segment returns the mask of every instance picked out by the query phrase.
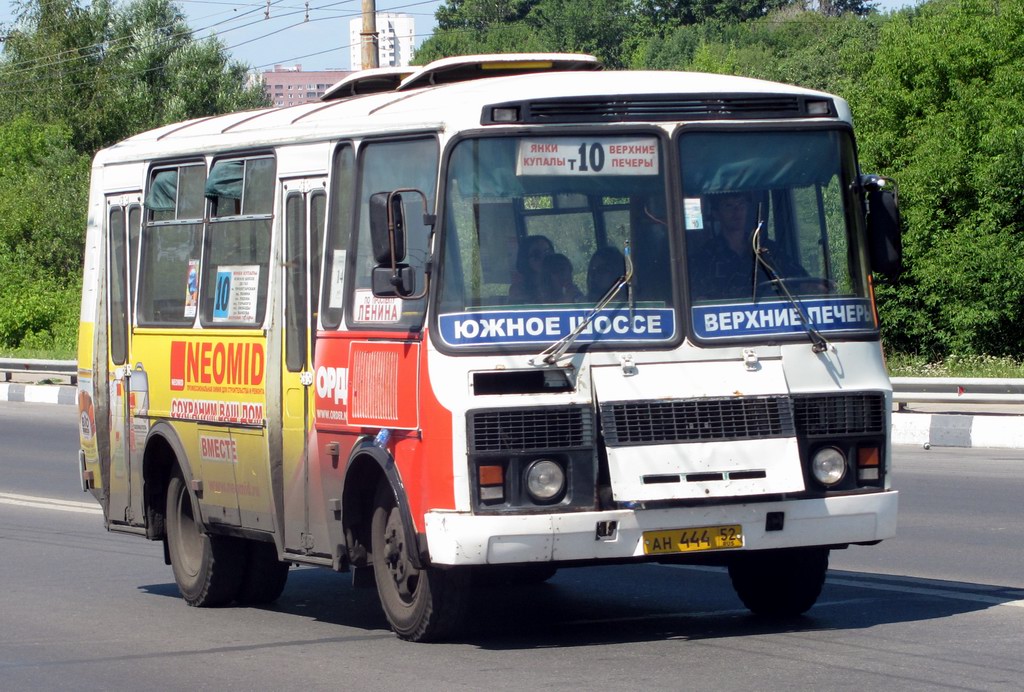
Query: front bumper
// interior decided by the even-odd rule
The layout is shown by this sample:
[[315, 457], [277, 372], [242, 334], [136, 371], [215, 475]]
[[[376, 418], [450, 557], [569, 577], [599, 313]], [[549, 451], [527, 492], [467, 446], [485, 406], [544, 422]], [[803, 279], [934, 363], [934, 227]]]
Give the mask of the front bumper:
[[[897, 490], [819, 499], [795, 500], [649, 510], [628, 510], [551, 514], [481, 516], [451, 511], [431, 511], [425, 515], [426, 536], [431, 563], [445, 565], [508, 564], [522, 562], [567, 561], [635, 558], [644, 556], [642, 534], [646, 531], [740, 524], [744, 535], [744, 550], [750, 550], [863, 543], [890, 538], [895, 535], [898, 498]], [[784, 521], [782, 530], [766, 530], [767, 514], [784, 512]], [[607, 533], [608, 522], [616, 522], [614, 534], [599, 536], [599, 525]]]

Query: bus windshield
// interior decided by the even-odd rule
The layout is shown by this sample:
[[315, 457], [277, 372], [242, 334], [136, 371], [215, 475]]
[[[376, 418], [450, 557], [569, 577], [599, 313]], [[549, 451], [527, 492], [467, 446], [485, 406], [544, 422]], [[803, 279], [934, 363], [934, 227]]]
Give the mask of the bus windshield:
[[809, 327], [822, 332], [847, 332], [876, 328], [867, 292], [863, 237], [854, 186], [856, 167], [851, 137], [842, 130], [795, 131], [701, 130], [686, 132], [679, 139], [685, 242], [694, 336], [705, 339], [768, 337], [802, 333]]
[[639, 270], [583, 330], [575, 342], [662, 342], [675, 337], [674, 295], [668, 233], [663, 140], [654, 134], [604, 135], [493, 137], [463, 140], [454, 147], [447, 173], [443, 264], [439, 316], [440, 336], [449, 345], [545, 345], [567, 334], [587, 318], [604, 295], [626, 272], [627, 256]]
[[[697, 340], [796, 338], [809, 332], [838, 334], [876, 329], [867, 288], [863, 230], [855, 188], [856, 167], [852, 138], [845, 130], [748, 130], [701, 128], [685, 131], [678, 139], [681, 187], [674, 205], [667, 204], [663, 140], [655, 135], [504, 136], [462, 140], [454, 147], [448, 168], [438, 333], [447, 345], [546, 346], [574, 331], [626, 270], [628, 256], [635, 270], [629, 281], [586, 326], [574, 343], [663, 342], [677, 337], [677, 288], [684, 277], [689, 296], [691, 333]], [[683, 236], [686, 275], [673, 270], [670, 227]], [[670, 220], [668, 208], [680, 209], [682, 218]]]

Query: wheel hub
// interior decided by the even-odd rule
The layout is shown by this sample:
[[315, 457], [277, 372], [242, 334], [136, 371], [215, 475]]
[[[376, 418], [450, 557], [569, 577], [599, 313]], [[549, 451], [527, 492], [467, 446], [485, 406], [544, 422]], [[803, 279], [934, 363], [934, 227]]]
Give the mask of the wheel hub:
[[389, 514], [384, 537], [385, 549], [384, 558], [391, 577], [395, 585], [397, 592], [406, 603], [410, 602], [414, 599], [419, 572], [409, 561], [406, 553], [401, 522], [397, 509], [393, 509]]

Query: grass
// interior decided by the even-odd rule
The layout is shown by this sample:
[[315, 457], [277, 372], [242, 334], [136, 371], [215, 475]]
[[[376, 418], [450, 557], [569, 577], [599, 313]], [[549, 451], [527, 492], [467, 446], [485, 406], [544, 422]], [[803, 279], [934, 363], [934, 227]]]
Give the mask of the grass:
[[924, 357], [912, 355], [887, 353], [886, 360], [890, 376], [897, 377], [986, 378], [1024, 378], [1024, 362], [1012, 358], [981, 355], [952, 355], [940, 361], [929, 361]]
[[74, 350], [48, 349], [43, 349], [23, 348], [25, 349], [0, 350], [0, 357], [16, 359], [61, 360], [67, 361], [76, 359], [77, 355]]

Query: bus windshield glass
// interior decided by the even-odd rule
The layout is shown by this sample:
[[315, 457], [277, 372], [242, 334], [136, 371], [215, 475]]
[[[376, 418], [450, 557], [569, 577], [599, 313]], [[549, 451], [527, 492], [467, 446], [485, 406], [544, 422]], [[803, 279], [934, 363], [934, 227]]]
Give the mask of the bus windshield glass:
[[694, 335], [700, 339], [767, 338], [804, 333], [810, 327], [820, 332], [845, 333], [876, 329], [867, 290], [863, 234], [854, 187], [856, 169], [852, 139], [842, 130], [733, 131], [700, 129], [684, 133], [679, 139], [683, 205], [683, 222]]
[[[454, 147], [447, 173], [442, 283], [438, 316], [441, 339], [451, 346], [545, 346], [569, 333], [591, 316], [574, 343], [615, 342], [663, 342], [675, 338], [676, 326], [666, 207], [664, 140], [651, 133], [603, 135], [493, 137], [463, 140]], [[638, 269], [602, 310], [593, 315], [594, 309], [612, 286], [626, 275], [627, 256]]]

